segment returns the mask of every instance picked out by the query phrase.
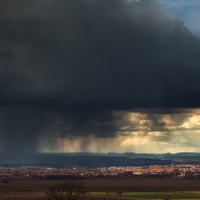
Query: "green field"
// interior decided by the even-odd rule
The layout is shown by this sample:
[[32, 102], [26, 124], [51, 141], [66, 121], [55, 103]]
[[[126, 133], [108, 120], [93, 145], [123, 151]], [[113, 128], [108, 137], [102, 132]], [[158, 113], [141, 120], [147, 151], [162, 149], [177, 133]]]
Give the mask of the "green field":
[[200, 199], [200, 191], [177, 191], [175, 192], [125, 192], [120, 195], [120, 194], [112, 192], [111, 193], [101, 192], [91, 192], [90, 195], [98, 196], [111, 197], [116, 197], [124, 199], [129, 199], [127, 198], [136, 199], [163, 199], [167, 198], [172, 199]]

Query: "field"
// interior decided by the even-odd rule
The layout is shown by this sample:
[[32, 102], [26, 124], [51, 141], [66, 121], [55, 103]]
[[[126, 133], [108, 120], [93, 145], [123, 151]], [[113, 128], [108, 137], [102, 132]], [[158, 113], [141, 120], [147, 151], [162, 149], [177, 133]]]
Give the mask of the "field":
[[[162, 199], [166, 198], [175, 199], [200, 199], [200, 179], [182, 179], [160, 178], [134, 177], [132, 178], [93, 178], [78, 180], [79, 182], [83, 182], [87, 190], [89, 195], [97, 197], [102, 199], [109, 198], [107, 199], [118, 198], [125, 199], [129, 198], [134, 199]], [[22, 200], [29, 199], [46, 199], [46, 193], [50, 186], [59, 184], [63, 182], [59, 180], [51, 180], [29, 179], [8, 179], [8, 183], [4, 183], [0, 181], [0, 200], [3, 199], [7, 200], [14, 199]]]

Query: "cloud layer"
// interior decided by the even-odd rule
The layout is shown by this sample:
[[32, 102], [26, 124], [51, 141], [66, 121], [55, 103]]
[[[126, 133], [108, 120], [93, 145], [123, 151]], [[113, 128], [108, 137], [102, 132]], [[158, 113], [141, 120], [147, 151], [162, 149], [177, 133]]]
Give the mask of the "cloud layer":
[[[164, 113], [159, 110], [156, 110], [149, 112], [149, 110], [137, 111], [118, 111], [113, 113], [113, 115], [117, 120], [112, 122], [115, 128], [114, 133], [116, 135], [108, 135], [109, 137], [104, 136], [100, 137], [96, 135], [91, 131], [87, 136], [85, 134], [73, 136], [75, 135], [66, 134], [53, 140], [51, 144], [45, 144], [46, 138], [41, 138], [39, 146], [39, 150], [43, 152], [75, 152], [79, 151], [102, 152], [109, 152], [113, 151], [118, 152], [131, 152], [144, 153], [148, 152], [155, 153], [177, 152], [194, 151], [199, 151], [200, 127], [200, 113], [199, 109], [186, 109], [180, 110], [169, 110]], [[66, 123], [61, 127], [65, 128], [70, 127]], [[113, 133], [111, 129], [109, 133]]]
[[[200, 106], [199, 74], [200, 52], [200, 43], [181, 21], [169, 19], [155, 1], [145, 0], [138, 1], [118, 0], [109, 1], [105, 0], [67, 0], [63, 1], [45, 0], [1, 0], [0, 5], [0, 23], [1, 27], [0, 36], [0, 75], [1, 135], [1, 151], [19, 154], [23, 152], [56, 149], [56, 145], [61, 144], [61, 149], [67, 150], [71, 140], [80, 145], [78, 150], [87, 150], [88, 144], [96, 143], [96, 149], [109, 144], [105, 141], [115, 140], [113, 144], [131, 145], [130, 140], [126, 142], [119, 139], [128, 132], [144, 131], [144, 135], [148, 135], [146, 127], [150, 132], [154, 131], [156, 136], [160, 140], [170, 138], [171, 131], [177, 129], [177, 122], [179, 118], [174, 119], [171, 115], [165, 115], [154, 121], [155, 115], [148, 114], [146, 118], [144, 113], [126, 115], [122, 114], [135, 109], [154, 109], [195, 108]], [[135, 140], [144, 144], [147, 140]], [[166, 132], [159, 135], [164, 127]], [[188, 121], [184, 126], [191, 126]], [[91, 150], [94, 146], [89, 145]]]
[[168, 19], [154, 1], [142, 1], [140, 2], [115, 0], [117, 1], [93, 1], [79, 0], [74, 2], [69, 0], [65, 1], [18, 1], [15, 6], [11, 0], [1, 2], [1, 24], [2, 30], [0, 34], [1, 46], [0, 50], [1, 70], [1, 85], [0, 92], [2, 105], [29, 104], [63, 104], [70, 107], [75, 106], [96, 106], [119, 108], [156, 107], [199, 107], [200, 94], [198, 86], [200, 81], [198, 75], [200, 71], [198, 65], [200, 58], [199, 54], [200, 46], [196, 39], [181, 21]]

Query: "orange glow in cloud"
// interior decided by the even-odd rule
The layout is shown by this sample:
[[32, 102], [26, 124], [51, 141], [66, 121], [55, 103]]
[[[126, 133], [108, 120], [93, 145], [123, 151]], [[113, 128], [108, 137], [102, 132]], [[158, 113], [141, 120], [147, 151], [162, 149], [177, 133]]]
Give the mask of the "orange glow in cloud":
[[163, 153], [170, 152], [174, 153], [184, 151], [200, 151], [198, 141], [200, 141], [200, 116], [199, 109], [189, 109], [187, 113], [187, 108], [174, 113], [164, 114], [153, 114], [133, 112], [117, 112], [116, 115], [121, 116], [117, 118], [116, 125], [118, 129], [113, 137], [97, 137], [93, 134], [82, 136], [59, 137], [55, 139], [51, 145], [44, 145], [45, 141], [41, 140], [41, 145], [39, 145], [38, 151], [43, 152], [100, 152], [104, 153], [109, 152], [116, 152], [120, 153], [125, 152], [130, 152], [143, 153], [147, 152], [156, 153]]

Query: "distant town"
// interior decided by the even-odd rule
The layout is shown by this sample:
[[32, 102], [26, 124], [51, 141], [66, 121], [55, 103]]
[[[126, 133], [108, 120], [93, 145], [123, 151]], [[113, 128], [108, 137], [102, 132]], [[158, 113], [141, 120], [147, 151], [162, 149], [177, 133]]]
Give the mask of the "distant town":
[[93, 168], [89, 167], [58, 167], [36, 166], [0, 166], [0, 176], [2, 179], [2, 181], [8, 178], [29, 178], [52, 179], [78, 179], [94, 177], [122, 177], [120, 178], [126, 177], [143, 176], [160, 177], [164, 177], [184, 179], [200, 179], [200, 165], [186, 164], [173, 164], [169, 165], [161, 165], [139, 166], [129, 166], [97, 167]]

